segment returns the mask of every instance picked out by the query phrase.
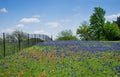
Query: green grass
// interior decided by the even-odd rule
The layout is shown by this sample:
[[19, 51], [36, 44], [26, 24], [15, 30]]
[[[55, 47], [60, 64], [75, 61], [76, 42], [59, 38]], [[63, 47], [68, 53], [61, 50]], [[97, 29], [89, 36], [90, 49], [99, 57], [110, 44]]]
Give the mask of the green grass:
[[[120, 61], [119, 63], [120, 57], [120, 53], [114, 51], [100, 52], [94, 52], [94, 53], [87, 51], [77, 51], [79, 52], [70, 51], [66, 50], [69, 48], [64, 48], [60, 50], [55, 50], [56, 46], [52, 47], [48, 46], [44, 47], [46, 46], [39, 47], [41, 46], [36, 46], [28, 48], [27, 48], [13, 55], [7, 56], [3, 59], [0, 60], [0, 77], [118, 77], [118, 73], [116, 69], [116, 66], [120, 66]], [[67, 51], [64, 51], [65, 50]], [[47, 52], [48, 51], [50, 52]]]
[[[12, 55], [18, 52], [19, 50], [19, 48], [18, 43], [10, 43], [6, 42], [5, 45], [5, 55], [7, 56]], [[4, 58], [4, 49], [3, 45], [0, 45], [0, 59], [3, 58]], [[21, 44], [20, 49], [23, 49], [28, 47], [29, 46], [25, 43], [26, 44], [22, 43]]]

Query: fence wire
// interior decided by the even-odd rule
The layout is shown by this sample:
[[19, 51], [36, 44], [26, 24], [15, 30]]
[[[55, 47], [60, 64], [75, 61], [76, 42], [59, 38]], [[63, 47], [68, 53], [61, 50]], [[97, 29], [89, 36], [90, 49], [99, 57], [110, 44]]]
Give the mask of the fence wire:
[[4, 33], [0, 33], [0, 58], [2, 58], [6, 56], [14, 54], [19, 51], [25, 48], [38, 44], [40, 42], [47, 41], [51, 41], [51, 37], [50, 39], [47, 35], [33, 34], [25, 34], [25, 36], [23, 36], [19, 34], [13, 37], [8, 35], [9, 34]]

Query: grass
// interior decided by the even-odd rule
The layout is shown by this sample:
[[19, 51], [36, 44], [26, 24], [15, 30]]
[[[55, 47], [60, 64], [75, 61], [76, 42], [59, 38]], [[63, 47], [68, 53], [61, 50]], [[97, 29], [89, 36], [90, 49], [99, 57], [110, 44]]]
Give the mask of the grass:
[[[18, 52], [19, 50], [19, 46], [17, 42], [13, 43], [7, 42], [5, 44], [5, 55], [7, 56], [12, 55]], [[1, 45], [0, 46], [0, 58], [4, 58], [4, 48], [3, 44]], [[21, 43], [20, 49], [23, 49], [28, 47], [29, 46], [25, 43]]]
[[120, 67], [120, 52], [111, 51], [103, 52], [94, 52], [84, 51], [78, 50], [77, 52], [71, 51], [68, 49], [71, 47], [65, 48], [67, 47], [48, 46], [32, 46], [34, 47], [27, 48], [13, 55], [7, 56], [3, 59], [0, 60], [0, 77], [118, 77], [118, 76], [120, 69], [115, 69]]

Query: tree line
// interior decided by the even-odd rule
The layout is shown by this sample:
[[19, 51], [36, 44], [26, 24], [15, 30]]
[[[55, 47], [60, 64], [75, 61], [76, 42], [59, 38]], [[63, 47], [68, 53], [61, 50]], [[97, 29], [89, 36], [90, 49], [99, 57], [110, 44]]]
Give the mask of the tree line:
[[[100, 7], [95, 7], [94, 10], [93, 14], [90, 16], [90, 20], [88, 24], [85, 20], [78, 28], [77, 27], [76, 33], [79, 37], [81, 40], [96, 40], [101, 41], [99, 40], [106, 41], [113, 41], [120, 40], [120, 16], [116, 18], [118, 19], [117, 20], [112, 22], [108, 21], [105, 20], [105, 13], [106, 13], [104, 9]], [[61, 32], [57, 38], [57, 40], [77, 40], [78, 38], [72, 34], [71, 30], [65, 30]]]
[[[32, 45], [36, 42], [43, 42], [44, 40], [40, 38], [36, 37], [38, 35], [36, 34], [31, 35], [33, 34], [29, 34], [20, 30], [16, 30], [11, 33], [2, 33], [4, 34], [5, 42], [8, 43], [16, 43], [20, 41], [21, 42], [27, 43], [29, 41]], [[0, 38], [0, 43], [4, 42], [3, 41], [3, 34]], [[32, 36], [32, 37], [29, 36], [33, 35]]]

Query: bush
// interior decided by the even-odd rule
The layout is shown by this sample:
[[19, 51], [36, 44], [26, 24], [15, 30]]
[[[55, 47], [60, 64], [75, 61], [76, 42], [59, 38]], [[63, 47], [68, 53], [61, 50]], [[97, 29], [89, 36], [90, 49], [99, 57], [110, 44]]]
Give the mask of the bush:
[[58, 32], [57, 40], [77, 40], [77, 37], [73, 35], [73, 34], [71, 30], [65, 30], [61, 31], [59, 34]]

